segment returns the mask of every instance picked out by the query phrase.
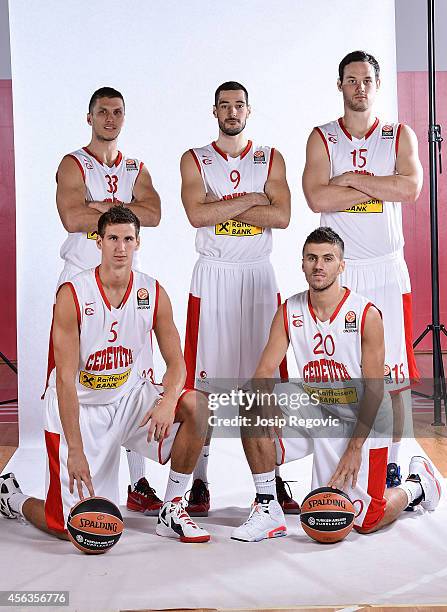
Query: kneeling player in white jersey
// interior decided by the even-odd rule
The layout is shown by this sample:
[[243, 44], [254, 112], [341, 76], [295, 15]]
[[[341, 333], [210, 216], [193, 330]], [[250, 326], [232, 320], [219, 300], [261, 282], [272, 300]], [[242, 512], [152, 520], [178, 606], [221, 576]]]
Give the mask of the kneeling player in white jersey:
[[387, 485], [394, 486], [401, 481], [398, 464], [399, 443], [404, 421], [404, 402], [410, 407], [409, 379], [418, 380], [418, 375], [412, 344], [412, 313], [410, 280], [403, 254], [404, 239], [402, 224], [401, 202], [414, 202], [419, 195], [422, 185], [422, 169], [418, 156], [418, 146], [415, 134], [407, 125], [379, 120], [374, 113], [374, 101], [380, 86], [380, 69], [377, 60], [371, 55], [362, 51], [350, 52], [339, 64], [338, 90], [343, 94], [344, 108], [343, 117], [314, 129], [309, 137], [303, 179], [303, 188], [310, 209], [321, 214], [321, 225], [331, 227], [343, 238], [345, 245], [346, 268], [342, 276], [342, 283], [372, 301], [382, 311], [385, 334], [385, 360], [384, 375], [387, 388], [392, 394], [395, 423], [395, 441], [391, 449]]
[[[243, 437], [244, 448], [256, 487], [256, 500], [248, 520], [233, 531], [232, 538], [244, 541], [254, 541], [286, 535], [287, 530], [282, 510], [276, 499], [274, 483], [274, 467], [276, 463], [293, 461], [313, 452], [312, 489], [327, 486], [342, 489], [348, 494], [356, 510], [354, 526], [361, 533], [373, 532], [392, 522], [410, 504], [434, 510], [440, 499], [440, 486], [434, 475], [431, 463], [424, 457], [412, 457], [407, 480], [396, 488], [385, 489], [389, 439], [386, 435], [387, 414], [383, 378], [384, 352], [384, 334], [380, 313], [368, 300], [340, 285], [339, 279], [344, 268], [342, 240], [332, 229], [323, 227], [309, 234], [303, 249], [303, 269], [310, 289], [290, 298], [279, 308], [272, 325], [269, 340], [254, 376], [253, 388], [272, 387], [271, 380], [290, 343], [293, 347], [303, 390], [318, 400], [299, 407], [292, 422], [293, 410], [288, 410], [288, 436], [279, 438], [276, 431], [269, 436], [258, 429]], [[321, 429], [321, 421], [329, 416], [337, 417], [337, 427]], [[306, 421], [320, 420], [316, 431], [299, 423], [300, 418]], [[284, 385], [276, 385], [275, 390], [276, 398]], [[379, 419], [385, 422], [384, 428]]]
[[[181, 159], [182, 199], [189, 221], [197, 229], [196, 248], [200, 256], [193, 270], [188, 306], [185, 348], [188, 386], [206, 391], [221, 390], [251, 377], [267, 340], [269, 329], [280, 300], [274, 272], [269, 257], [272, 247], [272, 228], [287, 228], [290, 218], [290, 193], [287, 182], [285, 165], [282, 155], [272, 147], [253, 144], [245, 135], [246, 122], [251, 112], [246, 87], [232, 80], [219, 86], [215, 93], [213, 113], [218, 122], [219, 134], [217, 141], [203, 147], [191, 149]], [[207, 515], [209, 506], [207, 471], [209, 437], [194, 473], [189, 510], [193, 516]], [[286, 512], [297, 513], [300, 508], [287, 491], [278, 472], [277, 481], [280, 498]], [[287, 379], [287, 369], [285, 359], [278, 374]]]
[[[97, 266], [100, 262], [100, 254], [96, 247], [97, 225], [99, 217], [111, 207], [121, 203], [129, 206], [138, 217], [142, 226], [153, 227], [160, 222], [160, 199], [153, 185], [148, 169], [141, 160], [123, 155], [118, 149], [118, 140], [125, 118], [125, 103], [121, 93], [110, 87], [102, 87], [92, 94], [88, 108], [87, 121], [91, 128], [91, 139], [88, 145], [64, 156], [57, 171], [57, 189], [56, 198], [59, 215], [68, 235], [60, 250], [64, 265], [58, 281], [57, 288], [81, 271]], [[161, 503], [145, 477], [144, 458], [129, 449], [127, 455], [131, 484], [128, 488], [127, 506], [130, 510], [143, 512], [149, 515], [158, 514]], [[152, 379], [153, 371], [152, 350], [148, 339], [148, 348], [142, 352], [138, 366], [142, 375]], [[50, 345], [48, 371], [55, 365]], [[136, 254], [133, 264], [134, 269], [141, 270]]]
[[[0, 513], [7, 518], [23, 517], [40, 529], [62, 538], [66, 537], [66, 521], [70, 509], [86, 493], [106, 497], [118, 504], [118, 474], [121, 445], [134, 450], [146, 457], [164, 464], [171, 458], [171, 468], [163, 506], [160, 510], [156, 533], [186, 542], [206, 542], [210, 535], [194, 523], [185, 512], [182, 499], [205, 438], [207, 427], [206, 399], [199, 393], [184, 391], [186, 370], [168, 296], [155, 279], [132, 269], [133, 254], [139, 247], [139, 221], [132, 211], [123, 207], [113, 207], [99, 218], [97, 244], [101, 252], [101, 263], [97, 268], [82, 272], [60, 287], [56, 300], [53, 333], [55, 363], [45, 395], [45, 438], [48, 458], [45, 502], [22, 494], [12, 473], [0, 478]], [[141, 351], [147, 347], [147, 337], [153, 328], [167, 368], [160, 387], [139, 376], [136, 364]]]

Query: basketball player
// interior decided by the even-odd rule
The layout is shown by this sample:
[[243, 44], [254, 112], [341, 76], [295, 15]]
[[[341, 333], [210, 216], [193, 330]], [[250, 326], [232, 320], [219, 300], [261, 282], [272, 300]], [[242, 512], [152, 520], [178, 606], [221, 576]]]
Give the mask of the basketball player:
[[[182, 199], [189, 221], [197, 229], [196, 248], [200, 256], [193, 271], [188, 307], [185, 346], [188, 386], [209, 392], [222, 379], [231, 379], [237, 386], [238, 380], [251, 378], [268, 336], [268, 330], [280, 299], [273, 269], [269, 260], [272, 244], [272, 228], [287, 228], [290, 218], [290, 193], [286, 179], [285, 163], [281, 154], [273, 148], [254, 144], [245, 134], [246, 122], [251, 112], [246, 87], [232, 80], [222, 84], [216, 89], [213, 113], [218, 122], [219, 134], [217, 140], [206, 146], [186, 151], [181, 159]], [[207, 468], [211, 430], [195, 471], [188, 512], [195, 516], [207, 515], [209, 507]], [[285, 490], [284, 483], [278, 474], [278, 486], [286, 512], [298, 513], [298, 505]], [[281, 377], [287, 377], [286, 362], [281, 365]]]
[[[172, 455], [170, 475], [156, 530], [157, 535], [178, 538], [185, 543], [209, 541], [209, 534], [194, 523], [183, 509], [182, 499], [205, 438], [207, 413], [206, 401], [195, 392], [185, 393], [183, 388], [186, 374], [178, 333], [173, 321], [170, 301], [165, 291], [156, 280], [132, 268], [133, 253], [139, 248], [139, 219], [130, 209], [116, 205], [99, 217], [96, 243], [101, 252], [101, 263], [97, 268], [81, 272], [59, 288], [56, 301], [53, 330], [55, 363], [45, 395], [45, 436], [48, 458], [46, 501], [23, 495], [12, 473], [1, 478], [1, 513], [8, 518], [23, 517], [40, 529], [63, 538], [67, 538], [65, 526], [70, 509], [85, 494], [103, 496], [118, 503], [118, 478], [120, 446], [124, 445], [153, 460], [166, 463]], [[136, 364], [141, 351], [147, 349], [147, 336], [153, 328], [167, 368], [161, 386], [156, 386], [148, 379], [141, 378]]]
[[374, 113], [374, 101], [380, 86], [380, 66], [373, 56], [362, 51], [355, 51], [344, 57], [339, 66], [338, 90], [343, 94], [344, 108], [343, 117], [314, 129], [308, 139], [306, 164], [303, 176], [303, 188], [309, 207], [315, 212], [321, 213], [321, 226], [330, 226], [341, 235], [346, 245], [346, 266], [341, 282], [371, 300], [382, 312], [385, 331], [385, 381], [393, 396], [395, 439], [391, 452], [387, 478], [389, 487], [401, 483], [398, 453], [404, 418], [403, 397], [411, 404], [410, 391], [402, 395], [402, 391], [409, 387], [409, 378], [417, 379], [418, 375], [412, 345], [411, 291], [409, 275], [403, 255], [404, 243], [401, 214], [401, 202], [414, 202], [419, 195], [422, 185], [422, 169], [418, 156], [417, 140], [413, 131], [406, 125], [378, 120]]
[[[130, 206], [139, 219], [142, 226], [157, 226], [160, 220], [160, 199], [152, 184], [152, 180], [146, 167], [140, 160], [123, 155], [117, 148], [117, 140], [124, 122], [125, 106], [122, 94], [113, 88], [104, 87], [94, 92], [89, 103], [87, 122], [92, 128], [90, 144], [63, 157], [57, 172], [57, 205], [60, 217], [68, 235], [61, 249], [61, 256], [64, 261], [64, 267], [58, 282], [58, 287], [79, 272], [96, 266], [100, 263], [99, 252], [95, 245], [97, 223], [101, 214], [116, 204], [123, 203]], [[131, 510], [143, 512], [150, 515], [158, 514], [161, 502], [145, 478], [144, 458], [129, 450], [127, 454], [131, 483], [128, 489], [127, 507]], [[143, 376], [153, 376], [153, 363], [149, 358], [152, 352], [149, 346], [141, 358], [140, 368]], [[140, 269], [139, 262], [136, 257], [133, 267]]]
[[[253, 435], [243, 436], [244, 448], [256, 488], [256, 501], [248, 520], [232, 533], [233, 540], [253, 541], [286, 535], [286, 526], [282, 509], [276, 500], [274, 481], [274, 463], [293, 461], [313, 452], [312, 489], [327, 486], [345, 490], [356, 509], [354, 526], [361, 533], [373, 532], [392, 522], [410, 504], [414, 506], [420, 504], [427, 510], [435, 510], [440, 498], [440, 486], [433, 473], [433, 465], [424, 457], [412, 457], [407, 480], [396, 488], [385, 489], [389, 440], [380, 421], [387, 422], [387, 409], [383, 378], [384, 356], [384, 333], [380, 312], [366, 298], [340, 285], [339, 279], [344, 270], [343, 241], [331, 228], [321, 227], [310, 234], [304, 243], [302, 267], [310, 289], [290, 298], [279, 308], [273, 321], [268, 342], [255, 373], [254, 388], [268, 384], [291, 342], [293, 348], [303, 389], [311, 397], [316, 395], [318, 402], [305, 404], [303, 399], [294, 418], [327, 420], [328, 414], [337, 417], [337, 426], [323, 428], [316, 423], [315, 428], [306, 428], [289, 420], [288, 435], [283, 437]], [[285, 385], [276, 385], [275, 394]], [[293, 410], [284, 410], [291, 417]]]

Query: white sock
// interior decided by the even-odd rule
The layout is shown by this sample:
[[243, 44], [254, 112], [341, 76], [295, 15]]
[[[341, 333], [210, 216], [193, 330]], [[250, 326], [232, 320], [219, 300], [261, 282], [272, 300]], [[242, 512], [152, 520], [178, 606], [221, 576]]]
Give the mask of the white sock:
[[408, 505], [414, 501], [420, 497], [423, 493], [422, 487], [420, 483], [407, 480], [396, 488], [402, 489], [406, 493], [408, 500]]
[[26, 495], [22, 493], [14, 493], [8, 498], [9, 505], [12, 511], [19, 513], [23, 517], [22, 509], [23, 505], [31, 496]]
[[140, 455], [134, 451], [126, 449], [126, 454], [128, 462], [130, 477], [130, 481], [133, 488], [140, 479], [141, 478], [145, 477], [145, 462], [144, 457]]
[[397, 442], [393, 442], [391, 446], [389, 457], [389, 463], [395, 463], [399, 465], [398, 457], [401, 444], [401, 440]]
[[187, 474], [179, 473], [170, 468], [167, 486], [164, 499], [164, 502], [169, 501], [179, 497], [183, 497], [187, 489], [191, 474]]
[[193, 480], [200, 479], [206, 484], [208, 484], [207, 477], [207, 472], [208, 460], [210, 449], [210, 445], [203, 447], [196, 464], [193, 474]]
[[275, 470], [272, 470], [271, 472], [256, 474], [252, 474], [254, 482], [256, 489], [256, 493], [262, 495], [273, 495], [274, 500], [277, 500]]

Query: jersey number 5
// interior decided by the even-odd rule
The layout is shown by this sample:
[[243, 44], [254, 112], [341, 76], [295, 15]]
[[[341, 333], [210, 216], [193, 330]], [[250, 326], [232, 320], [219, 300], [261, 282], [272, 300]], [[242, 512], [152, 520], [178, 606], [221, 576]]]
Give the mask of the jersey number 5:
[[118, 321], [114, 321], [111, 325], [110, 330], [111, 336], [112, 337], [108, 339], [108, 342], [112, 343], [116, 341], [118, 334], [116, 330], [114, 328], [118, 323]]

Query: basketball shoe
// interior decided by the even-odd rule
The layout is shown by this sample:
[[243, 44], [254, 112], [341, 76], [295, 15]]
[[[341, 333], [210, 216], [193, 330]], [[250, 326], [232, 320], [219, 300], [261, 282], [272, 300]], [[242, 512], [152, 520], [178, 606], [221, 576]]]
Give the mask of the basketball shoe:
[[387, 464], [386, 485], [387, 488], [392, 488], [396, 487], [400, 485], [402, 481], [401, 472], [400, 466], [393, 462]]
[[9, 473], [4, 475], [0, 476], [0, 514], [7, 519], [16, 519], [20, 517], [19, 513], [12, 510], [9, 504], [9, 500], [12, 495], [16, 493], [22, 493], [19, 485], [13, 473]]
[[277, 499], [283, 510], [284, 514], [300, 514], [300, 507], [298, 503], [293, 499], [289, 483], [281, 478], [278, 474], [276, 477], [276, 483]]
[[143, 477], [136, 483], [133, 490], [129, 484], [128, 489], [127, 508], [132, 511], [141, 512], [146, 515], [151, 516], [157, 516], [161, 507], [162, 507], [163, 503], [157, 496], [155, 491], [149, 484], [146, 478]]
[[413, 456], [410, 461], [408, 481], [419, 482], [422, 488], [422, 496], [415, 500], [409, 505], [413, 507], [419, 504], [425, 509], [431, 511], [435, 509], [439, 502], [441, 494], [441, 489], [439, 481], [435, 478], [433, 466], [429, 460], [421, 456]]
[[186, 511], [190, 516], [194, 516], [207, 517], [210, 507], [210, 494], [207, 485], [200, 479], [195, 479], [189, 495]]
[[210, 540], [210, 536], [207, 531], [198, 526], [190, 517], [184, 508], [185, 501], [182, 498], [178, 497], [164, 503], [159, 513], [158, 522], [156, 528], [156, 534], [161, 536], [180, 539], [181, 542], [194, 543], [206, 542]]
[[280, 504], [270, 495], [265, 494], [263, 495], [257, 494], [248, 519], [245, 523], [233, 530], [231, 539], [248, 542], [256, 542], [264, 539], [287, 536], [287, 529], [284, 514]]

